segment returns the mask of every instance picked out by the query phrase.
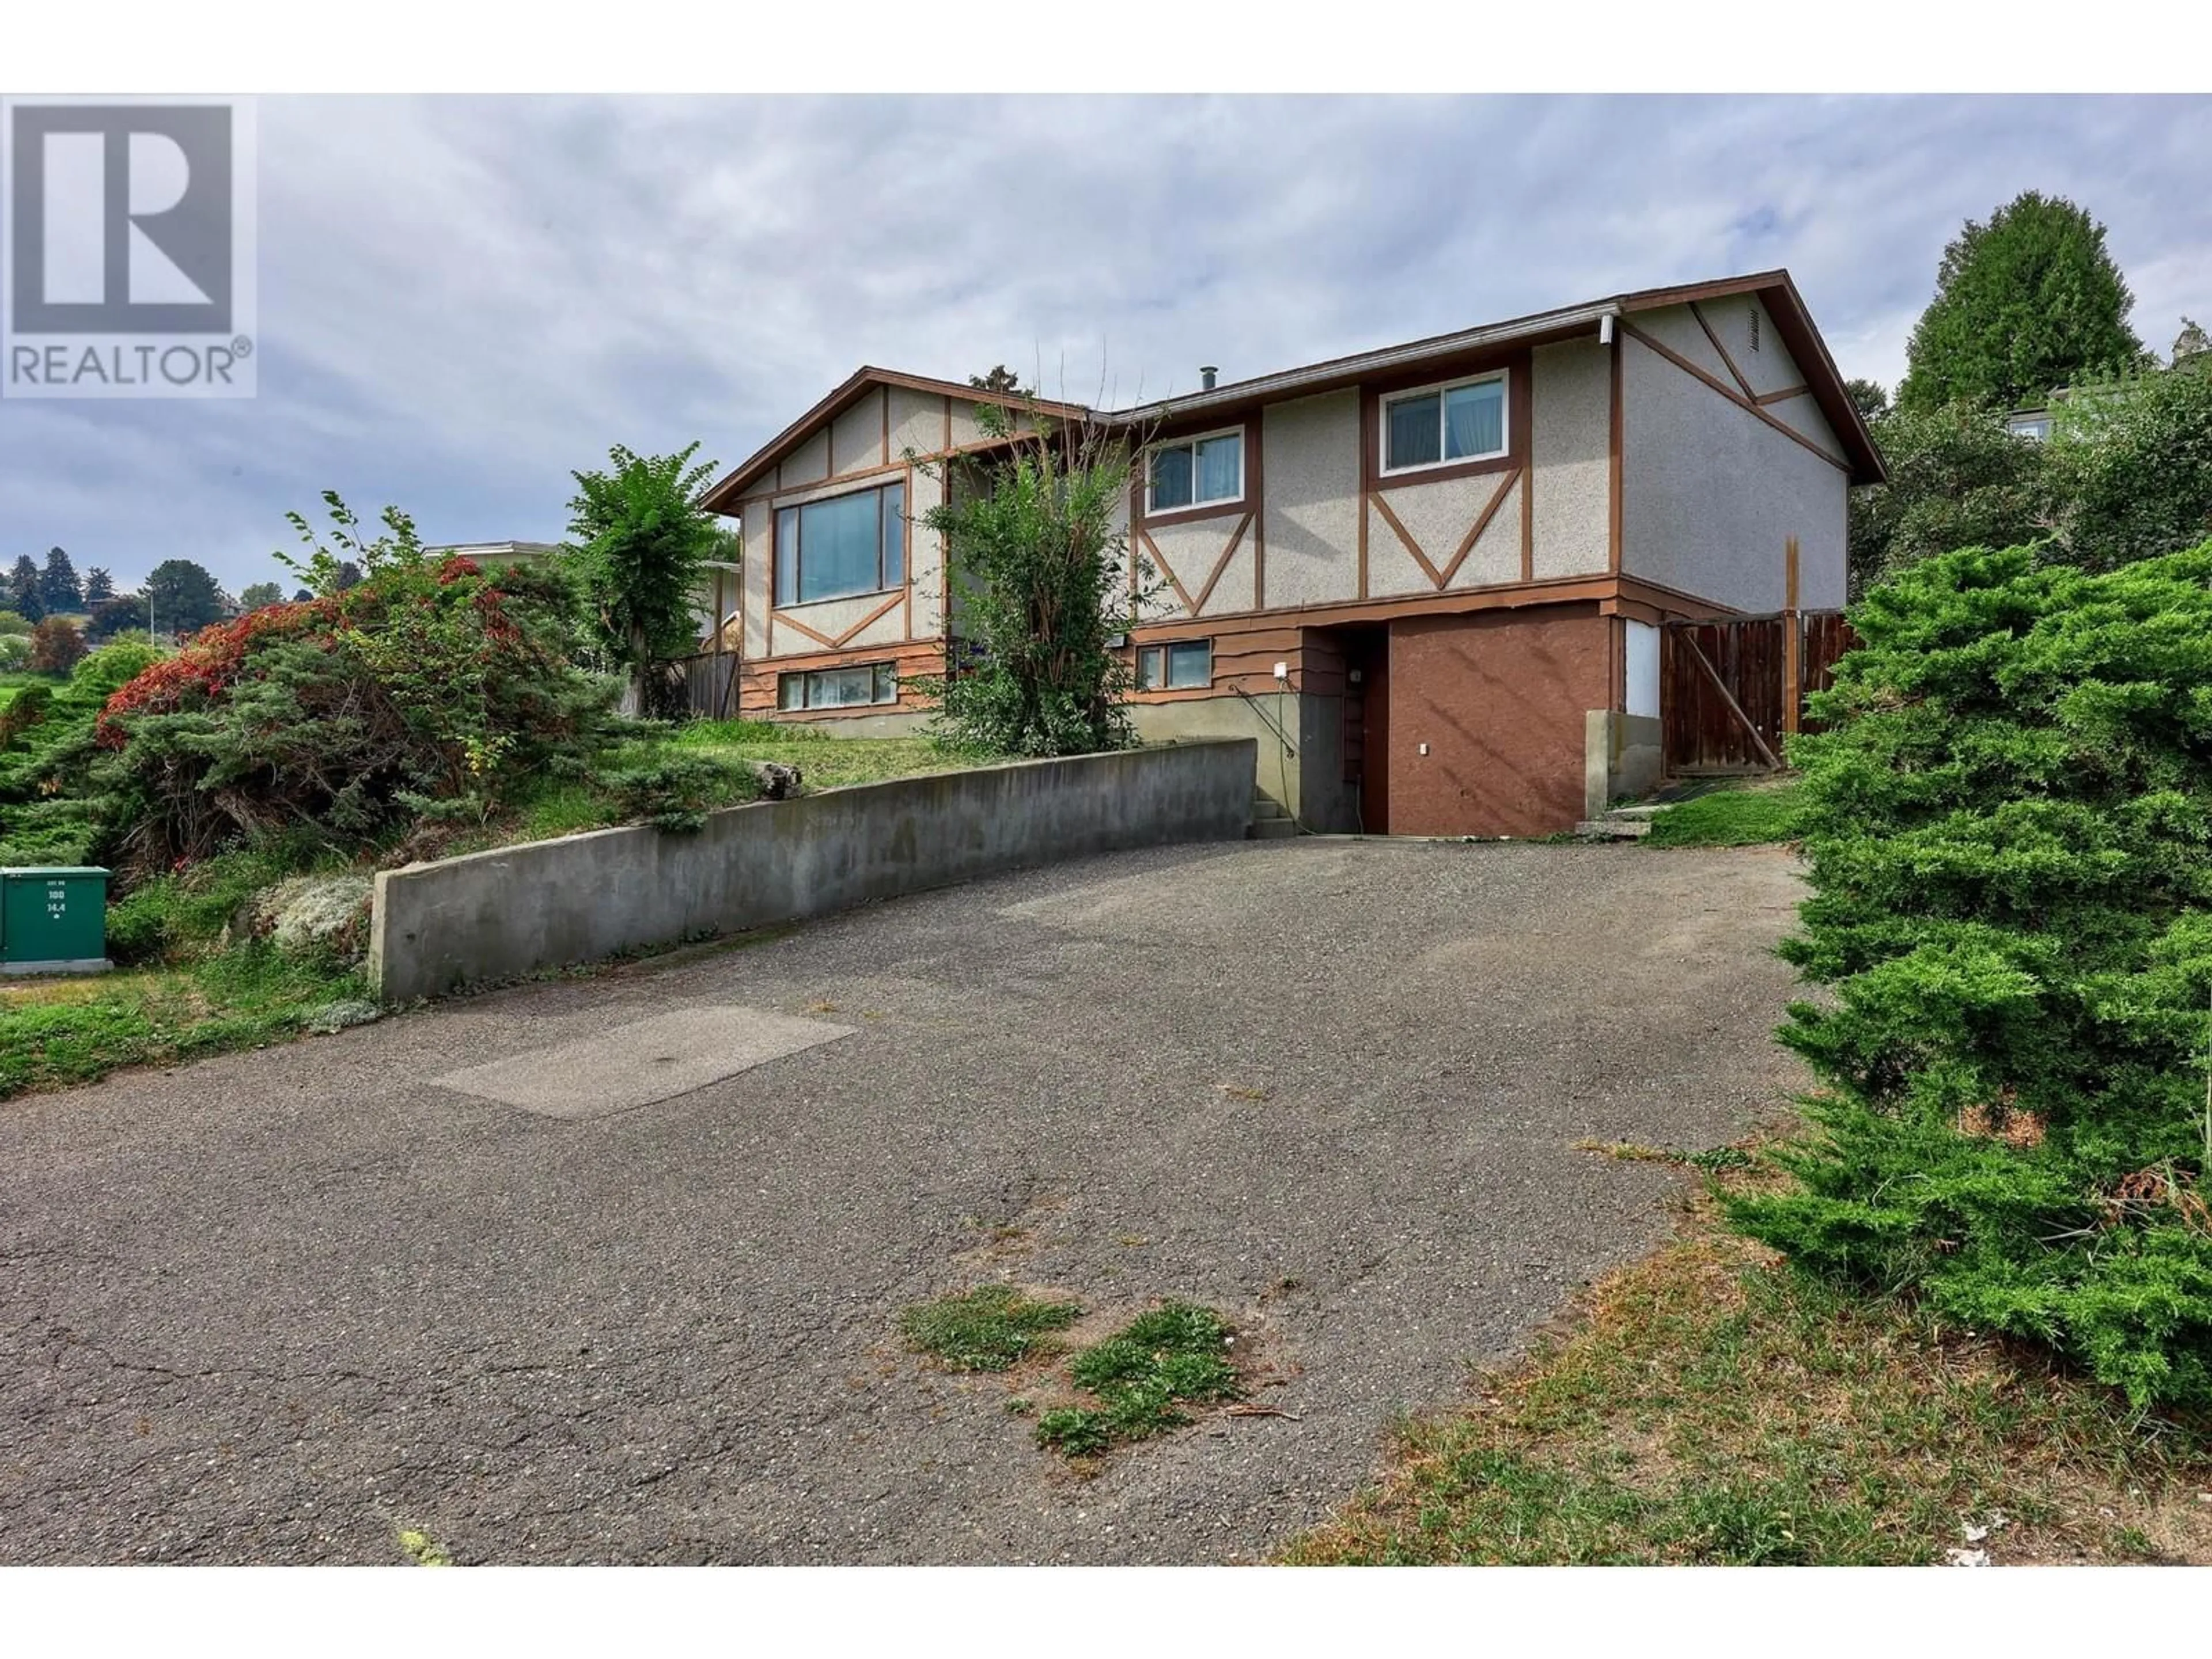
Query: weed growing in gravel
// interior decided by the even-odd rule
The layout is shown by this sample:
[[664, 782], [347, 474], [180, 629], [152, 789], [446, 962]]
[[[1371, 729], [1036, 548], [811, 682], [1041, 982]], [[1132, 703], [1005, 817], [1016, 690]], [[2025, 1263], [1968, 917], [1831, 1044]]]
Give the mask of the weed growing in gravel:
[[1684, 1149], [1657, 1147], [1641, 1143], [1624, 1141], [1606, 1142], [1587, 1138], [1571, 1143], [1571, 1150], [1596, 1153], [1619, 1161], [1671, 1163], [1698, 1168], [1711, 1175], [1723, 1170], [1748, 1167], [1753, 1163], [1751, 1154], [1738, 1146], [1721, 1146], [1692, 1152]]
[[403, 1550], [416, 1565], [427, 1567], [441, 1567], [453, 1565], [451, 1555], [426, 1534], [418, 1530], [403, 1529], [398, 1532], [398, 1540]]
[[1079, 1305], [1071, 1302], [1049, 1302], [1027, 1297], [1007, 1285], [986, 1285], [908, 1308], [902, 1315], [902, 1328], [910, 1345], [957, 1370], [1001, 1372], [1031, 1353], [1045, 1350], [1049, 1333], [1064, 1328], [1082, 1316]]
[[1226, 1324], [1208, 1309], [1172, 1302], [1139, 1316], [1115, 1334], [1077, 1355], [1069, 1370], [1074, 1382], [1097, 1398], [1099, 1406], [1058, 1407], [1040, 1416], [1036, 1431], [1038, 1443], [1073, 1456], [1096, 1455], [1114, 1443], [1148, 1437], [1190, 1420], [1180, 1406], [1231, 1400], [1242, 1391], [1227, 1353], [1234, 1337]]

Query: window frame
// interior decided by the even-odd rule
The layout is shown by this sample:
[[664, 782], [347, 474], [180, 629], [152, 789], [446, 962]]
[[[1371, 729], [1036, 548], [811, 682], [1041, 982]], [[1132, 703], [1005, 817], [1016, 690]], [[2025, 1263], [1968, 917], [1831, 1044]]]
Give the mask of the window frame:
[[[1513, 453], [1514, 437], [1512, 368], [1508, 366], [1444, 380], [1378, 392], [1376, 412], [1377, 478], [1395, 480], [1449, 468], [1485, 465], [1507, 460]], [[1449, 392], [1492, 382], [1499, 386], [1500, 444], [1496, 450], [1455, 457], [1443, 454], [1449, 430], [1444, 402]], [[1439, 459], [1392, 467], [1389, 464], [1390, 410], [1394, 404], [1433, 395], [1438, 402]]]
[[[1243, 504], [1249, 493], [1250, 437], [1247, 422], [1159, 440], [1146, 447], [1143, 455], [1143, 516], [1148, 520], [1185, 515], [1211, 514], [1231, 510]], [[1238, 471], [1235, 495], [1200, 501], [1195, 497], [1198, 475], [1197, 446], [1206, 441], [1231, 436], [1238, 439]], [[1154, 503], [1152, 458], [1160, 452], [1176, 449], [1190, 450], [1194, 500], [1179, 506], [1161, 507]]]
[[[770, 501], [772, 530], [770, 590], [774, 609], [827, 603], [902, 591], [909, 584], [912, 564], [909, 478], [903, 473], [847, 489], [834, 490], [794, 501]], [[803, 516], [807, 508], [871, 494], [877, 497], [876, 586], [844, 592], [806, 598], [801, 592], [802, 575], [799, 562], [803, 544]], [[902, 497], [897, 514], [899, 576], [897, 581], [885, 581], [885, 495], [896, 489]], [[785, 571], [790, 571], [792, 598], [782, 599]], [[783, 533], [785, 514], [793, 514], [789, 545]]]
[[[780, 671], [776, 677], [776, 713], [781, 714], [828, 714], [850, 709], [872, 709], [894, 706], [899, 702], [899, 682], [895, 661], [878, 660]], [[814, 704], [805, 700], [810, 682], [820, 676], [866, 671], [871, 673], [871, 696], [867, 702]], [[785, 702], [786, 686], [795, 682], [799, 689], [800, 700], [793, 704]], [[888, 696], [879, 695], [887, 679], [890, 691]]]
[[[1213, 685], [1214, 639], [1210, 635], [1206, 637], [1149, 641], [1135, 647], [1134, 677], [1136, 690], [1146, 694], [1211, 690]], [[1177, 685], [1171, 679], [1174, 650], [1197, 646], [1204, 647], [1206, 653], [1206, 676], [1203, 683]], [[1158, 653], [1161, 677], [1158, 684], [1146, 684], [1145, 679], [1146, 658]]]

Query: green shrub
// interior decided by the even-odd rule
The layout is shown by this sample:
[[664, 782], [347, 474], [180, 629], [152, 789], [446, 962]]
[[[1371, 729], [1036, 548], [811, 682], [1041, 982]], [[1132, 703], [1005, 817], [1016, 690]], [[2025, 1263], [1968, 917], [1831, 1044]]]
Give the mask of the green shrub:
[[1790, 757], [1804, 770], [1799, 830], [1814, 890], [1783, 953], [1833, 999], [1794, 1005], [1781, 1038], [1807, 1059], [1824, 1087], [1808, 1107], [1820, 1134], [1790, 1158], [1800, 1189], [1735, 1201], [1737, 1224], [1809, 1267], [1869, 1286], [1911, 1289], [1951, 1320], [2049, 1342], [2144, 1407], [2212, 1407], [2212, 1118], [2206, 1108], [2208, 1038], [2212, 1038], [2212, 544], [2100, 574], [2040, 563], [2029, 550], [1964, 551], [1929, 560], [1870, 593], [1851, 613], [1861, 641], [1811, 707], [1830, 729], [1792, 740]]
[[651, 755], [631, 765], [601, 774], [600, 781], [623, 818], [677, 832], [694, 832], [703, 827], [708, 811], [758, 794], [754, 773], [705, 755], [678, 752]]

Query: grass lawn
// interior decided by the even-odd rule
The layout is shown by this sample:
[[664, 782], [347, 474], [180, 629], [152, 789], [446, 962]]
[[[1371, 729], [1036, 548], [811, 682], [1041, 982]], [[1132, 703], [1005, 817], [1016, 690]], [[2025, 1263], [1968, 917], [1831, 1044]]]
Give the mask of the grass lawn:
[[1656, 815], [1644, 844], [1657, 847], [1728, 847], [1781, 842], [1793, 838], [1801, 788], [1795, 778], [1762, 780], [1718, 788], [1681, 802]]
[[341, 1002], [365, 1002], [370, 993], [364, 979], [287, 961], [264, 945], [229, 951], [197, 962], [83, 977], [0, 981], [0, 1099], [27, 1091], [88, 1082], [128, 1065], [181, 1060], [289, 1038], [300, 1033], [319, 1012]]
[[992, 763], [989, 760], [940, 749], [927, 737], [853, 738], [825, 736], [804, 725], [742, 720], [701, 721], [684, 725], [671, 740], [674, 747], [732, 760], [776, 762], [799, 767], [808, 792]]
[[[1571, 1329], [1547, 1339], [1522, 1364], [1477, 1375], [1478, 1405], [1403, 1426], [1382, 1481], [1285, 1552], [1293, 1564], [1942, 1564], [1952, 1550], [1983, 1550], [1994, 1563], [2212, 1561], [2211, 1435], [2133, 1419], [2113, 1394], [2063, 1372], [2027, 1350], [1938, 1325], [1901, 1303], [1854, 1297], [1802, 1276], [1771, 1252], [1724, 1231], [1709, 1194], [1692, 1203], [1677, 1241], [1590, 1287]], [[1723, 1183], [1778, 1179], [1764, 1165], [1720, 1170]]]

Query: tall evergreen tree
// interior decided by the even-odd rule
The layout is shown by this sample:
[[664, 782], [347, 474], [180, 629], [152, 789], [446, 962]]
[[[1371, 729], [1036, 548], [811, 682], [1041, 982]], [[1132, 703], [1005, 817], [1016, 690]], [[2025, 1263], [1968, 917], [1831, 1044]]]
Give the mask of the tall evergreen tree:
[[150, 601], [154, 628], [160, 637], [191, 633], [222, 619], [223, 612], [222, 595], [212, 575], [198, 564], [184, 559], [170, 559], [157, 566], [149, 575], [143, 593]]
[[83, 608], [83, 592], [71, 561], [64, 549], [55, 546], [49, 549], [41, 576], [41, 594], [50, 612], [75, 612]]
[[7, 582], [4, 606], [33, 623], [41, 620], [49, 611], [45, 603], [43, 584], [38, 565], [28, 554], [17, 557]]
[[2143, 343], [2127, 323], [2134, 300], [2106, 245], [2106, 228], [2072, 202], [2030, 191], [1999, 209], [1986, 223], [1970, 221], [1942, 256], [1936, 296], [1916, 325], [1908, 347], [1908, 373], [1898, 389], [1897, 407], [1914, 412], [1958, 402], [1992, 409], [2039, 406], [2058, 388], [2110, 376], [2145, 362]]
[[110, 574], [104, 567], [90, 567], [84, 574], [82, 587], [82, 602], [88, 611], [114, 597], [116, 591]]

